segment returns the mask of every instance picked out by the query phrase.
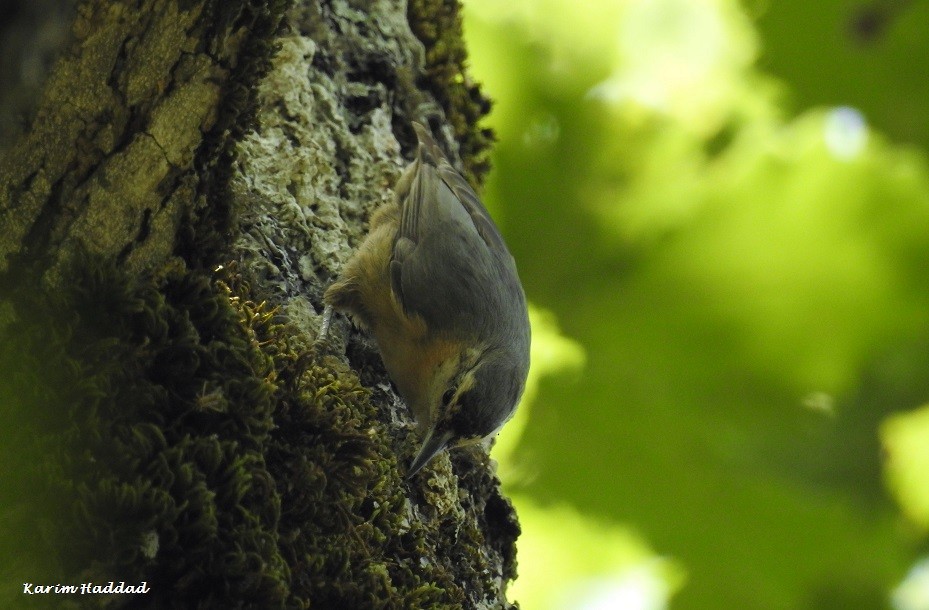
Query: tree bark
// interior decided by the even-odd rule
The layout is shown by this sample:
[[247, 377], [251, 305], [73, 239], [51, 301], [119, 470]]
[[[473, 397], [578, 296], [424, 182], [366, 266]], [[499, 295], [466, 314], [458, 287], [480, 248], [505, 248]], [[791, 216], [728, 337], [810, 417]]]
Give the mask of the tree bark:
[[[343, 319], [337, 323], [347, 354], [326, 355], [314, 348], [322, 292], [363, 236], [370, 213], [391, 196], [391, 187], [414, 150], [411, 120], [427, 121], [475, 185], [485, 173], [489, 133], [475, 126], [489, 105], [465, 74], [458, 4], [448, 0], [289, 2], [279, 1], [84, 0], [75, 7], [71, 36], [41, 89], [27, 82], [0, 103], [20, 110], [28, 121], [20, 136], [11, 120], [0, 125], [0, 366], [0, 400], [11, 417], [0, 448], [2, 508], [8, 526], [0, 536], [4, 607], [32, 604], [152, 607], [509, 608], [505, 586], [515, 575], [516, 519], [483, 450], [446, 454], [410, 483], [402, 475], [418, 444], [408, 408], [397, 397], [368, 338]], [[106, 583], [147, 584], [146, 594], [35, 593], [37, 585]]]

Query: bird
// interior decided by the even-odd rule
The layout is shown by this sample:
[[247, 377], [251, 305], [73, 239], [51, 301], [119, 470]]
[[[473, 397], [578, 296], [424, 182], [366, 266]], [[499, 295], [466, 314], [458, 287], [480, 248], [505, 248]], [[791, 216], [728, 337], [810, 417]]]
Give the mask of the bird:
[[328, 330], [333, 311], [344, 313], [373, 335], [386, 370], [417, 422], [423, 440], [408, 470], [407, 479], [412, 477], [444, 449], [474, 444], [494, 435], [513, 414], [525, 387], [530, 363], [529, 352], [531, 335], [526, 298], [512, 257], [495, 223], [473, 189], [449, 161], [424, 125], [412, 122], [418, 143], [415, 157], [396, 182], [393, 198], [374, 212], [367, 235], [324, 294], [323, 337]]

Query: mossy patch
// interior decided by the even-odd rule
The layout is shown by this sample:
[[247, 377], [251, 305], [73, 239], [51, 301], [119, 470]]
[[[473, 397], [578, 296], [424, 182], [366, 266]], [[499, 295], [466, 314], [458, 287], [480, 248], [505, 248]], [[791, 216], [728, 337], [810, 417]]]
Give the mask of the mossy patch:
[[[0, 363], [7, 372], [0, 393], [14, 424], [4, 441], [5, 501], [16, 521], [4, 540], [6, 582], [67, 583], [148, 582], [151, 592], [134, 597], [112, 596], [55, 597], [55, 606], [69, 601], [98, 606], [130, 605], [150, 608], [236, 606], [319, 608], [443, 608], [464, 606], [469, 595], [455, 562], [423, 560], [459, 540], [458, 562], [474, 563], [476, 591], [493, 589], [479, 559], [466, 555], [483, 541], [482, 530], [441, 519], [433, 532], [413, 517], [403, 479], [390, 443], [391, 432], [352, 372], [335, 373], [296, 340], [271, 307], [249, 300], [249, 284], [233, 269], [222, 269], [209, 276], [190, 272], [177, 262], [146, 281], [128, 278], [113, 267], [81, 256], [70, 272], [74, 282], [56, 294], [19, 294], [16, 303], [21, 320], [4, 339]], [[8, 591], [3, 600], [23, 605], [21, 591]]]
[[441, 106], [460, 146], [460, 156], [464, 165], [465, 175], [473, 185], [480, 185], [490, 169], [489, 150], [494, 140], [491, 129], [479, 127], [479, 120], [490, 112], [491, 102], [467, 73], [467, 51], [462, 35], [461, 4], [456, 0], [409, 0], [407, 9], [410, 26], [413, 32], [426, 47], [425, 70], [418, 85], [432, 94]]

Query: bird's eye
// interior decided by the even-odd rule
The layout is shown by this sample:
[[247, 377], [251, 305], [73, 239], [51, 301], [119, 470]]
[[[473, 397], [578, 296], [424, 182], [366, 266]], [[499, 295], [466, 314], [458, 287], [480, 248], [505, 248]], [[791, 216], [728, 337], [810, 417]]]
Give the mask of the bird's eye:
[[456, 387], [452, 387], [445, 392], [442, 397], [442, 402], [443, 406], [448, 406], [454, 397], [456, 391]]

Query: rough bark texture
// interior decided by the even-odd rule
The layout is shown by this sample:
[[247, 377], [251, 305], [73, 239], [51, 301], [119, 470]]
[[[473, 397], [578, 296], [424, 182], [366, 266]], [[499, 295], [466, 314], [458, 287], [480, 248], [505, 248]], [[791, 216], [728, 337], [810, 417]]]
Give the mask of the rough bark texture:
[[[0, 400], [11, 416], [2, 444], [2, 503], [9, 526], [2, 535], [2, 601], [5, 608], [45, 602], [53, 606], [403, 608], [507, 608], [505, 586], [515, 575], [516, 519], [482, 450], [444, 455], [410, 483], [402, 476], [418, 442], [408, 411], [393, 391], [366, 336], [338, 320], [348, 356], [313, 350], [322, 291], [363, 236], [369, 214], [386, 199], [413, 146], [410, 120], [428, 121], [453, 155], [460, 141], [464, 172], [477, 183], [485, 171], [488, 134], [474, 127], [488, 104], [466, 77], [457, 3], [448, 1], [316, 2], [87, 0], [76, 6], [70, 41], [43, 85], [13, 83], [0, 104], [25, 118], [0, 124], [0, 370]], [[24, 596], [22, 584], [105, 584], [109, 581], [148, 582], [149, 594]]]

